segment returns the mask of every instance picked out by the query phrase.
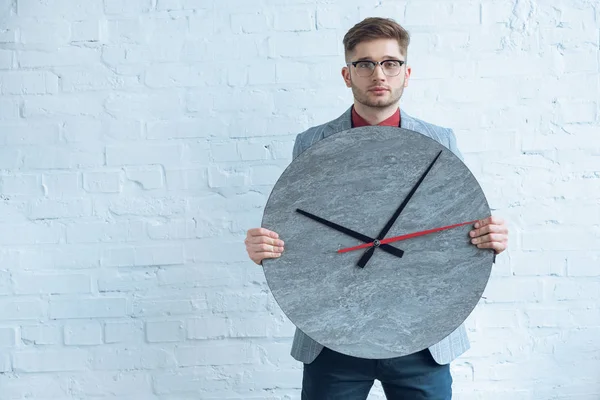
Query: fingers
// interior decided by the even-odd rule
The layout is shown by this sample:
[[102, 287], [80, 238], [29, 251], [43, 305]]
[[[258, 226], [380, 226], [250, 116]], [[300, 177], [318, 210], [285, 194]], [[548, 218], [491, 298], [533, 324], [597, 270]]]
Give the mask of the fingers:
[[277, 233], [264, 228], [254, 228], [247, 231], [247, 237], [258, 237], [263, 236], [270, 237], [276, 239], [280, 238], [279, 237]]
[[508, 246], [508, 235], [501, 233], [490, 233], [473, 239], [470, 241], [479, 248], [489, 248], [493, 249], [498, 254], [505, 250]]
[[277, 258], [281, 256], [284, 250], [284, 242], [280, 240], [278, 234], [264, 228], [256, 228], [248, 230], [246, 239], [245, 240], [246, 249], [250, 259], [259, 265], [261, 264], [264, 259], [271, 258]]
[[504, 225], [504, 221], [502, 218], [495, 216], [490, 216], [475, 223], [475, 228], [479, 228], [488, 225], [492, 224], [493, 225]]
[[506, 226], [507, 225], [501, 224], [503, 225], [487, 224], [489, 225], [482, 226], [481, 228], [470, 231], [469, 235], [474, 238], [477, 237], [482, 236], [486, 234], [493, 233], [508, 234], [508, 230]]
[[494, 250], [496, 254], [499, 254], [507, 249], [508, 244], [507, 243], [507, 242], [487, 241], [489, 242], [485, 242], [477, 244], [477, 247], [483, 249], [489, 248]]

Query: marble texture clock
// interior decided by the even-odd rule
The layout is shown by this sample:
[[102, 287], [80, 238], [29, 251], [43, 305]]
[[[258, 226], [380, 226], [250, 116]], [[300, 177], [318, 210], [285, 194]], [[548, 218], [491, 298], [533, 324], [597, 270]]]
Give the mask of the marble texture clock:
[[490, 216], [490, 210], [482, 189], [466, 165], [449, 150], [431, 138], [413, 131], [394, 127], [362, 127], [334, 134], [320, 141], [302, 153], [288, 166], [275, 185], [264, 210], [262, 226], [276, 232], [285, 243], [285, 250], [280, 258], [263, 260], [264, 273], [273, 296], [287, 317], [302, 331], [319, 343], [338, 352], [357, 357], [379, 359], [407, 355], [424, 349], [440, 341], [463, 323], [480, 299], [489, 278], [494, 256], [492, 249], [479, 249], [470, 243], [469, 233], [475, 221]]

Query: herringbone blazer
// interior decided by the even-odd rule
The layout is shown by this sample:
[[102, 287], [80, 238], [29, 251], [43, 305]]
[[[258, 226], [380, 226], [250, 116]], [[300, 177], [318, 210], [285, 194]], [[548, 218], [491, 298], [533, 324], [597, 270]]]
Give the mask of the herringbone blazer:
[[[311, 128], [297, 136], [293, 151], [294, 158], [314, 144], [328, 136], [351, 128], [351, 107], [346, 112], [336, 119], [322, 125]], [[435, 361], [440, 364], [447, 364], [469, 349], [470, 345], [464, 324], [462, 324], [455, 331], [438, 343], [430, 347], [429, 349]], [[436, 140], [454, 153], [462, 160], [463, 158], [457, 147], [453, 130], [433, 125], [412, 117], [401, 111], [401, 127], [418, 132]], [[324, 347], [296, 328], [291, 354], [295, 359], [304, 363], [312, 363]]]

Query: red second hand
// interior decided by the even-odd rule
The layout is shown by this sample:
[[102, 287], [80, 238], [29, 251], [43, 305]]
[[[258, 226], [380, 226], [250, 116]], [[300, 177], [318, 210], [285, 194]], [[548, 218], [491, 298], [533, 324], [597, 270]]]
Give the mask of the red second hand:
[[[398, 241], [400, 241], [429, 234], [462, 226], [478, 222], [478, 219], [473, 221], [465, 222], [432, 229], [411, 233], [390, 238], [381, 240], [379, 244], [386, 244]], [[372, 242], [356, 246], [347, 248], [341, 249], [336, 252], [340, 253], [344, 253], [356, 250], [372, 247], [375, 244]]]

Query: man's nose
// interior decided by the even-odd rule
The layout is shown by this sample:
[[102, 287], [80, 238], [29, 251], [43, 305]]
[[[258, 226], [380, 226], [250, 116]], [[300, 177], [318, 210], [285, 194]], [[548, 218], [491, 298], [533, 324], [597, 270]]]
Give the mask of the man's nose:
[[379, 64], [375, 66], [375, 69], [372, 76], [373, 80], [385, 80], [386, 78], [386, 76], [383, 71], [383, 66]]

